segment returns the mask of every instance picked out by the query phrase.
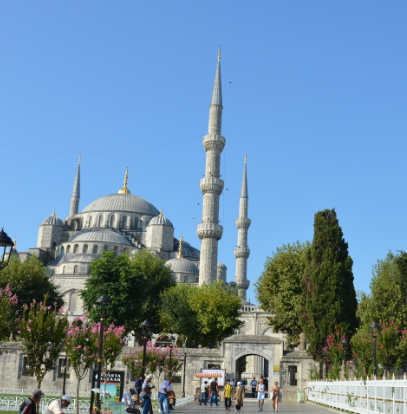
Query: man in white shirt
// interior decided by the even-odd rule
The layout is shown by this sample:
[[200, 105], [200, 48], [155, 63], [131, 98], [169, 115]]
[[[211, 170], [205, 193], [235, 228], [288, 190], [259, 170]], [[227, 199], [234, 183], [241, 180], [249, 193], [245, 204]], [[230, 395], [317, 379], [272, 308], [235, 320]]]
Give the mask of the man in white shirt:
[[125, 393], [122, 398], [122, 402], [125, 403], [125, 409], [127, 413], [136, 414], [140, 414], [140, 410], [138, 409], [134, 406], [135, 402], [132, 400], [132, 396], [137, 394], [137, 388], [135, 387], [131, 387], [129, 391], [130, 392]]
[[71, 402], [71, 398], [69, 395], [65, 395], [59, 399], [54, 400], [44, 407], [43, 414], [64, 414], [63, 412], [63, 408], [67, 408]]
[[159, 395], [158, 395], [160, 410], [160, 414], [164, 414], [164, 404], [167, 414], [170, 414], [170, 409], [168, 400], [169, 396], [169, 394], [173, 393], [173, 389], [172, 385], [173, 379], [174, 378], [170, 377], [169, 380], [164, 380], [159, 390]]

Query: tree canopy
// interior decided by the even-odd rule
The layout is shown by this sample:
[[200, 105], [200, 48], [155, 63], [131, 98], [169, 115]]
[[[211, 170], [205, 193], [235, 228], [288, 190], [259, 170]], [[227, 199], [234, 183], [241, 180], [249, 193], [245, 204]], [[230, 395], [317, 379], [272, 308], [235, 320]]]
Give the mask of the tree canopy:
[[241, 300], [230, 287], [226, 287], [220, 282], [214, 282], [209, 285], [205, 285], [200, 286], [185, 284], [179, 284], [167, 290], [161, 295], [162, 301], [161, 322], [163, 329], [169, 332], [175, 332], [181, 335], [186, 341], [189, 347], [196, 347], [200, 345], [204, 347], [216, 347], [224, 339], [234, 334], [244, 323], [239, 319], [241, 312]]
[[265, 264], [265, 269], [255, 285], [257, 298], [263, 310], [270, 312], [273, 315], [269, 317], [270, 324], [276, 332], [280, 332], [288, 334], [290, 341], [292, 345], [298, 344], [301, 331], [299, 319], [299, 315], [302, 292], [302, 281], [305, 265], [305, 251], [311, 246], [309, 242], [301, 243], [297, 242], [279, 247], [267, 260]]
[[343, 237], [343, 233], [334, 209], [328, 210], [316, 212], [314, 223], [314, 235], [312, 244], [306, 255], [306, 263], [302, 285], [303, 291], [300, 318], [300, 322], [308, 343], [308, 351], [315, 359], [321, 359], [323, 348], [329, 335], [337, 330], [351, 335], [358, 326], [358, 321], [356, 316], [357, 306], [356, 294], [353, 283], [352, 260], [348, 252], [348, 246]]

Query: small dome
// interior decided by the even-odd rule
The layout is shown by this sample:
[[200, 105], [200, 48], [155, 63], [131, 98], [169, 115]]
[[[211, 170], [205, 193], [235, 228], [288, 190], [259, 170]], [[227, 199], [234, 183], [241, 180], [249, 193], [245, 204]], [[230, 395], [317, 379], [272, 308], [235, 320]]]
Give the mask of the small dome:
[[166, 266], [170, 268], [173, 273], [189, 273], [198, 275], [199, 271], [196, 265], [192, 262], [186, 259], [182, 258], [173, 258], [175, 259], [168, 260], [165, 264]]
[[59, 256], [48, 263], [48, 265], [53, 266], [59, 265], [59, 264], [72, 262], [75, 263], [90, 263], [96, 258], [100, 256], [98, 254], [94, 254], [72, 253], [66, 253], [64, 254]]
[[217, 267], [226, 268], [227, 268], [226, 265], [221, 262], [219, 262], [218, 264], [217, 262]]
[[[183, 241], [182, 246], [182, 253], [183, 257], [199, 259], [200, 257], [200, 251], [197, 249], [193, 247], [188, 243], [185, 241]], [[175, 238], [174, 237], [173, 251], [179, 252], [179, 242], [180, 241]]]
[[236, 287], [237, 285], [238, 284], [234, 281], [233, 281], [228, 284], [229, 286]]
[[165, 225], [173, 227], [173, 225], [169, 219], [162, 215], [162, 211], [158, 216], [154, 217], [150, 220], [149, 225]]
[[92, 230], [88, 231], [82, 232], [72, 237], [68, 242], [106, 242], [123, 244], [132, 246], [132, 244], [123, 236], [111, 230]]
[[62, 220], [58, 218], [55, 214], [55, 209], [54, 212], [52, 216], [48, 217], [44, 220], [43, 221], [41, 225], [50, 225], [63, 226], [64, 224]]

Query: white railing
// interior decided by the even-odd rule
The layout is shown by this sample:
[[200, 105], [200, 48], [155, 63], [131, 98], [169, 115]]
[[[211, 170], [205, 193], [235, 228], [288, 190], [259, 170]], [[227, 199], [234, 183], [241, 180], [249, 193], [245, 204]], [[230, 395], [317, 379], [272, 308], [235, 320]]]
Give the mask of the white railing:
[[[6, 394], [19, 395], [30, 396], [34, 388], [30, 389], [20, 388], [8, 388], [0, 387], [0, 394]], [[42, 392], [47, 396], [63, 396], [62, 389], [52, 388], [54, 389], [42, 389], [41, 387]], [[81, 397], [86, 397], [90, 398], [91, 390], [80, 390], [79, 395]], [[76, 390], [66, 390], [65, 394], [72, 396], [76, 395]]]
[[[26, 397], [14, 396], [0, 396], [0, 411], [18, 411], [21, 404], [25, 401]], [[79, 400], [79, 413], [89, 413], [90, 404], [90, 400]], [[48, 405], [55, 398], [49, 398], [43, 397], [39, 404], [39, 413], [43, 413], [44, 406]], [[76, 412], [76, 399], [72, 397], [72, 401], [68, 408], [63, 411], [67, 413], [72, 413]]]
[[405, 375], [403, 380], [394, 378], [389, 380], [383, 379], [343, 381], [308, 381], [308, 400], [335, 408], [345, 410], [353, 413], [368, 414], [381, 414], [385, 413], [400, 414], [407, 414], [407, 379]]

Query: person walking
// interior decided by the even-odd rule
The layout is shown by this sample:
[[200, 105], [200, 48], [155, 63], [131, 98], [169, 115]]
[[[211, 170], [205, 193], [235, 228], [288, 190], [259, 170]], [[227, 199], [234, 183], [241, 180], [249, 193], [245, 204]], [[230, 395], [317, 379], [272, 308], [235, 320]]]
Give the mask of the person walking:
[[275, 382], [274, 385], [271, 390], [271, 396], [273, 403], [274, 412], [278, 412], [278, 405], [280, 393], [280, 389], [278, 386], [278, 382]]
[[235, 411], [240, 411], [240, 410], [243, 405], [243, 400], [245, 396], [245, 393], [241, 383], [242, 382], [238, 382], [235, 390], [235, 394], [234, 398], [235, 400], [235, 407], [236, 407]]
[[213, 404], [214, 399], [217, 407], [218, 405], [219, 407], [218, 400], [219, 389], [218, 387], [217, 380], [215, 377], [210, 384], [211, 398], [210, 403], [211, 407]]
[[65, 395], [59, 399], [56, 399], [52, 401], [47, 405], [45, 405], [43, 412], [43, 414], [63, 414], [63, 409], [68, 407], [70, 405], [71, 401], [71, 397], [69, 395]]
[[231, 410], [231, 403], [233, 387], [230, 383], [230, 380], [228, 379], [225, 386], [224, 387], [224, 396], [226, 412]]
[[44, 395], [46, 395], [39, 389], [35, 389], [27, 399], [20, 405], [19, 409], [19, 413], [22, 414], [37, 414], [36, 407], [39, 403]]
[[199, 405], [203, 404], [201, 403], [203, 402], [206, 407], [207, 403], [207, 396], [208, 386], [207, 381], [203, 381], [205, 382], [201, 384], [201, 396], [199, 401]]
[[142, 390], [143, 378], [140, 374], [140, 377], [136, 379], [135, 383], [136, 393], [139, 394], [140, 394]]
[[158, 401], [159, 399], [160, 414], [164, 414], [164, 406], [167, 413], [168, 414], [170, 414], [170, 408], [168, 398], [169, 400], [169, 395], [173, 392], [173, 388], [172, 384], [174, 380], [171, 376], [168, 380], [164, 380], [159, 390]]
[[146, 378], [142, 385], [142, 393], [141, 393], [143, 405], [143, 414], [150, 414], [151, 408], [152, 408], [151, 403], [151, 396], [152, 392], [151, 390], [156, 387], [155, 386], [151, 384], [151, 382], [153, 377], [150, 373]]
[[254, 377], [250, 384], [252, 389], [252, 397], [255, 398], [256, 396], [256, 388], [258, 383], [257, 382], [255, 378], [256, 377]]
[[260, 379], [258, 384], [256, 388], [257, 396], [258, 400], [259, 412], [262, 412], [263, 410], [265, 395], [265, 387], [264, 380], [262, 379]]
[[140, 410], [134, 405], [140, 402], [138, 401], [133, 401], [133, 396], [138, 396], [136, 387], [131, 387], [129, 391], [124, 394], [122, 398], [122, 403], [125, 403], [125, 409], [127, 413], [134, 414], [140, 414]]

